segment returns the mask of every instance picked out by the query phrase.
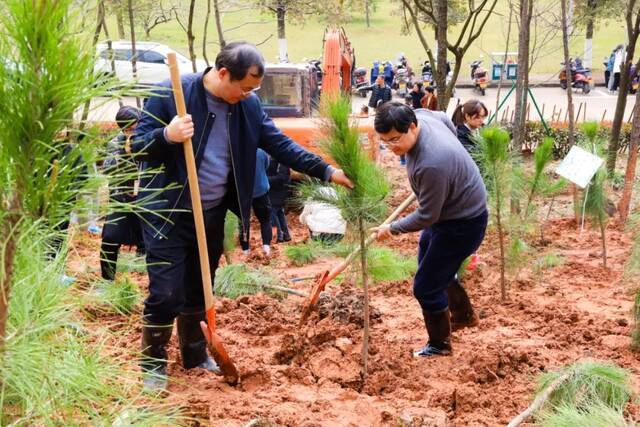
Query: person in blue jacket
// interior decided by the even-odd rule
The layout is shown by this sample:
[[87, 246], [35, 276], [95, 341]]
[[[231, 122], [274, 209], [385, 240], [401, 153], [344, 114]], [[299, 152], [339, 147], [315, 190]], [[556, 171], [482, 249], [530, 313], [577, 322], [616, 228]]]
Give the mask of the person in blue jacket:
[[170, 80], [162, 82], [145, 102], [144, 111], [136, 130], [132, 151], [144, 164], [145, 173], [140, 184], [139, 199], [145, 209], [143, 231], [149, 280], [149, 293], [144, 303], [142, 335], [142, 367], [144, 387], [157, 391], [167, 387], [167, 344], [172, 335], [173, 321], [177, 318], [178, 341], [183, 366], [187, 369], [199, 367], [219, 374], [219, 369], [206, 352], [206, 343], [199, 323], [205, 319], [204, 302], [196, 236], [182, 142], [192, 139], [202, 203], [211, 270], [214, 277], [223, 248], [225, 214], [229, 209], [240, 218], [242, 234], [248, 233], [250, 211], [252, 203], [257, 149], [261, 148], [278, 161], [298, 171], [319, 179], [350, 187], [352, 183], [341, 170], [333, 168], [318, 156], [305, 150], [280, 131], [264, 111], [255, 92], [263, 81], [265, 67], [263, 56], [255, 46], [244, 42], [236, 42], [227, 44], [217, 55], [214, 68], [209, 67], [203, 72], [185, 75], [181, 79], [188, 114], [183, 117], [177, 116]]
[[[269, 166], [269, 156], [261, 149], [257, 149], [256, 167], [252, 205], [253, 211], [260, 224], [263, 252], [266, 256], [270, 256], [270, 245], [273, 235], [271, 224], [271, 205], [269, 196], [270, 184], [266, 172]], [[241, 247], [245, 256], [249, 256], [250, 252], [249, 235], [249, 229], [246, 234], [240, 230], [239, 236]]]

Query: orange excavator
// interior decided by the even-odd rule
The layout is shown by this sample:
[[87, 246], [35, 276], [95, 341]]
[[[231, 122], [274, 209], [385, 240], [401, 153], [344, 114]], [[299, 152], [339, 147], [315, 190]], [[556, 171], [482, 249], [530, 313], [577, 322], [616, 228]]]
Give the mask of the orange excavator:
[[[295, 141], [309, 150], [325, 157], [318, 143], [321, 138], [318, 120], [314, 116], [321, 97], [332, 96], [339, 93], [350, 94], [355, 58], [354, 51], [343, 29], [331, 26], [325, 31], [321, 71], [315, 64], [293, 64], [289, 63], [267, 64], [264, 80], [258, 92], [265, 110], [284, 133]], [[368, 138], [367, 148], [374, 159], [378, 157], [378, 145], [376, 141], [372, 118], [368, 117], [355, 118], [360, 132]]]

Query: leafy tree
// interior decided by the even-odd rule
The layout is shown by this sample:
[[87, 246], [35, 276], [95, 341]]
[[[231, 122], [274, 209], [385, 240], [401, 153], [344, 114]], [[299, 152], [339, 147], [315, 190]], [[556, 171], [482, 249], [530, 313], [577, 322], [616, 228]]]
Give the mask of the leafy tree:
[[[497, 0], [481, 0], [477, 2], [468, 2], [441, 0], [402, 0], [406, 28], [414, 28], [424, 49], [428, 56], [431, 63], [436, 65], [433, 70], [434, 77], [438, 91], [438, 109], [446, 110], [454, 89], [462, 64], [463, 59], [468, 49], [478, 38], [482, 32], [497, 3]], [[434, 30], [438, 48], [435, 56], [424, 34], [423, 26]], [[455, 59], [451, 81], [446, 85], [447, 54], [449, 51]], [[462, 23], [462, 28], [459, 35], [450, 40], [447, 31], [457, 23]]]

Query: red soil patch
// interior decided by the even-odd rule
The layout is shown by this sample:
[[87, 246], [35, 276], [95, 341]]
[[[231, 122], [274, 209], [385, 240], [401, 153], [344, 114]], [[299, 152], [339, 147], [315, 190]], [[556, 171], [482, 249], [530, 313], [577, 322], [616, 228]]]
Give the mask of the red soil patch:
[[[282, 301], [263, 295], [217, 300], [219, 334], [242, 374], [242, 383], [235, 388], [224, 384], [218, 377], [181, 368], [174, 336], [170, 348], [170, 401], [186, 407], [197, 425], [236, 426], [257, 419], [286, 426], [367, 426], [371, 425], [482, 426], [504, 425], [530, 403], [536, 374], [587, 358], [609, 361], [629, 369], [637, 377], [640, 357], [629, 350], [633, 289], [621, 280], [623, 265], [629, 254], [630, 240], [620, 227], [611, 224], [608, 229], [609, 268], [601, 267], [599, 233], [589, 228], [580, 233], [573, 220], [552, 217], [544, 229], [548, 245], [537, 248], [543, 253], [559, 254], [565, 263], [541, 272], [528, 265], [509, 286], [509, 301], [500, 304], [498, 247], [496, 235], [491, 231], [480, 250], [480, 266], [463, 279], [482, 320], [478, 328], [457, 331], [453, 336], [453, 356], [416, 361], [410, 353], [427, 341], [419, 307], [412, 295], [411, 281], [375, 284], [372, 288], [372, 333], [368, 377], [363, 379], [360, 373], [361, 329], [362, 319], [358, 296], [362, 291], [333, 284], [327, 288], [332, 297], [325, 300], [301, 330], [297, 326], [302, 299], [291, 295]], [[298, 269], [291, 269], [276, 245], [273, 258], [266, 263], [284, 278], [317, 273], [332, 265], [327, 261]], [[86, 239], [72, 253], [71, 268], [77, 272], [84, 263], [97, 267], [97, 244]], [[138, 350], [139, 325], [133, 320], [121, 326], [117, 344], [128, 355]], [[396, 159], [385, 157], [383, 162], [392, 172], [396, 189], [390, 205], [395, 207], [410, 191]], [[392, 239], [388, 245], [405, 254], [416, 255], [417, 233]], [[299, 242], [307, 236], [294, 214], [288, 215], [294, 239]], [[296, 283], [297, 288], [308, 290], [312, 283]], [[146, 286], [146, 276], [136, 275], [140, 283]], [[249, 263], [262, 264], [258, 259]]]

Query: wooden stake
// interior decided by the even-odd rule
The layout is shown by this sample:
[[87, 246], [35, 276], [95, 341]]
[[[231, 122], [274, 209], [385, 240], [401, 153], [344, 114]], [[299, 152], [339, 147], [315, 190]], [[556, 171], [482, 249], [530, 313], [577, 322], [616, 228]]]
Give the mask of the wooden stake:
[[554, 104], [552, 113], [551, 120], [553, 122], [555, 118], [556, 112], [556, 105]]
[[602, 116], [601, 121], [600, 123], [602, 124], [605, 120], [606, 112], [607, 114], [607, 109], [605, 109]]
[[[583, 104], [581, 101], [579, 104], [578, 110], [576, 115], [576, 119], [577, 118], [579, 119]], [[577, 120], [576, 121], [577, 123]]]
[[584, 104], [583, 115], [583, 122], [586, 122], [586, 117], [587, 105], [586, 100]]
[[544, 119], [545, 107], [545, 103], [542, 104], [541, 115], [541, 119]]
[[533, 414], [543, 406], [553, 392], [565, 381], [570, 377], [570, 373], [568, 372], [559, 377], [550, 384], [534, 401], [526, 410], [521, 413], [509, 423], [507, 427], [516, 427], [520, 425], [525, 421]]

